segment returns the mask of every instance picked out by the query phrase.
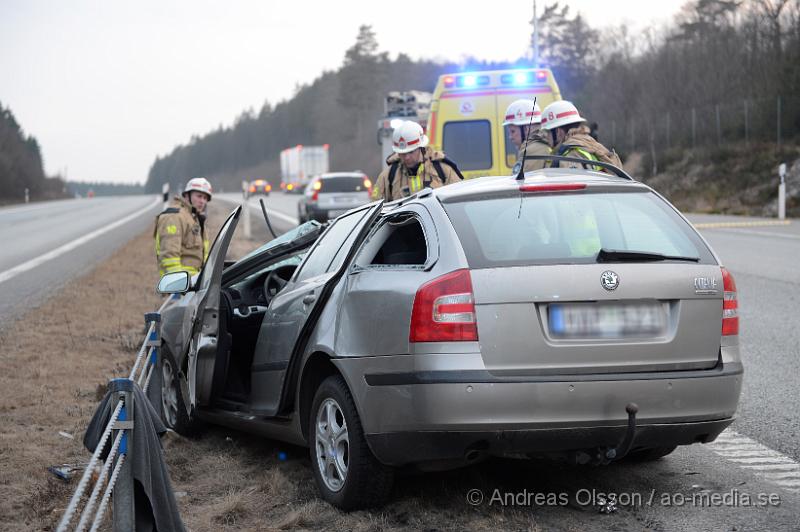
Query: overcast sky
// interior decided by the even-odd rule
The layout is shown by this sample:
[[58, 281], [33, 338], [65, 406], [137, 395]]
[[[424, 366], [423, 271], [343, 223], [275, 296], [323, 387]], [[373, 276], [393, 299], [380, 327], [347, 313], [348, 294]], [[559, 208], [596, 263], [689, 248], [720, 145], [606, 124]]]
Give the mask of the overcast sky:
[[[532, 0], [507, 0], [491, 2], [438, 1], [415, 4], [365, 0], [337, 2], [311, 0], [279, 1], [255, 0], [103, 1], [0, 0], [0, 103], [11, 108], [24, 130], [40, 140], [47, 174], [66, 171], [69, 180], [143, 182], [156, 155], [168, 153], [174, 147], [221, 124], [228, 125], [246, 108], [260, 109], [266, 99], [273, 103], [290, 97], [296, 84], [312, 82], [324, 69], [336, 69], [342, 62], [344, 51], [354, 42], [360, 24], [372, 24], [382, 49], [394, 56], [401, 51], [413, 57], [457, 59], [469, 56], [490, 60], [515, 59], [525, 52], [530, 32]], [[637, 0], [568, 0], [571, 9], [580, 11], [593, 27], [600, 28], [627, 23], [636, 28], [667, 22], [686, 0], [641, 1]], [[539, 10], [548, 2], [538, 0]]]

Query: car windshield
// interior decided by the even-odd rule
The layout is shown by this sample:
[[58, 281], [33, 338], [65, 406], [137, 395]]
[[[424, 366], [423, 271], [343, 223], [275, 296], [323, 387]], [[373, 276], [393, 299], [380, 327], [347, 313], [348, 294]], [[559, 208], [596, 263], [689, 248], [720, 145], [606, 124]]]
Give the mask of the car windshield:
[[266, 243], [239, 259], [240, 262], [252, 257], [263, 253], [280, 245], [288, 243], [301, 238], [313, 232], [319, 232], [323, 226], [319, 222], [313, 221], [309, 221], [286, 232], [274, 239]]
[[715, 264], [713, 256], [694, 230], [665, 202], [650, 192], [603, 193], [530, 195], [466, 201], [444, 204], [463, 246], [471, 268], [544, 264], [570, 264], [595, 263], [599, 256], [605, 261], [615, 261], [620, 256], [629, 262], [640, 255], [641, 261], [652, 260], [654, 255], [663, 255], [665, 259], [690, 258], [702, 264]]

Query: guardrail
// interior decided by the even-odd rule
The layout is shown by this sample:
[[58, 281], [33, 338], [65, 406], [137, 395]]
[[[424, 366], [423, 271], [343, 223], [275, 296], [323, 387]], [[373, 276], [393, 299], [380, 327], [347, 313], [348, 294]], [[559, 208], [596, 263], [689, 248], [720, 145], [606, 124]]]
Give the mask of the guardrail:
[[[160, 323], [161, 312], [170, 300], [166, 300], [158, 312], [145, 314], [145, 321], [148, 326], [146, 336], [139, 350], [128, 379], [112, 379], [111, 383], [117, 394], [115, 406], [96, 448], [62, 517], [57, 528], [58, 532], [66, 532], [82, 504], [84, 506], [74, 530], [81, 532], [88, 529], [95, 532], [103, 523], [109, 501], [113, 501], [113, 527], [115, 531], [135, 531], [134, 484], [131, 461], [134, 424], [134, 390], [137, 385], [147, 394], [153, 377], [158, 368], [158, 350], [161, 343]], [[93, 474], [113, 433], [113, 442], [100, 473], [88, 498], [84, 496]]]

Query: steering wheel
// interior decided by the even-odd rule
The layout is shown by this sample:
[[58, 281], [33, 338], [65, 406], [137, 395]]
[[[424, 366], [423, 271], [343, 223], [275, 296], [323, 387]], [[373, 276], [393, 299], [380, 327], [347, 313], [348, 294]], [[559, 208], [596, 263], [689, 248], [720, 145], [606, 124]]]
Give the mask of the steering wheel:
[[265, 279], [263, 290], [267, 303], [268, 304], [285, 286], [291, 278], [297, 267], [296, 265], [285, 265], [272, 270]]

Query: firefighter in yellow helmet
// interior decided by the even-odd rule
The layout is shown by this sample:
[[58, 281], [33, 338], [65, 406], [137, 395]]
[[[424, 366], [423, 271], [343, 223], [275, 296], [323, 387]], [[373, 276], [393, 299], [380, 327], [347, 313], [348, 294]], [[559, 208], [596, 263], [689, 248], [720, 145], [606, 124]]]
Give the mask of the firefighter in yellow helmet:
[[[557, 155], [610, 163], [622, 169], [622, 164], [616, 152], [607, 148], [590, 136], [590, 129], [585, 125], [586, 120], [581, 117], [576, 107], [569, 101], [561, 100], [552, 103], [545, 108], [542, 114], [542, 128], [550, 132], [553, 147], [552, 154]], [[590, 165], [583, 165], [575, 163], [555, 161], [552, 166], [568, 167], [572, 168], [583, 167], [594, 168]], [[597, 170], [603, 170], [598, 165]]]
[[156, 253], [160, 275], [176, 271], [186, 271], [193, 276], [198, 274], [207, 257], [209, 245], [205, 230], [206, 206], [212, 196], [212, 187], [205, 178], [192, 178], [187, 184], [181, 197], [175, 196], [172, 205], [157, 216], [154, 233]]
[[454, 162], [448, 159], [443, 152], [435, 150], [428, 146], [428, 139], [420, 125], [412, 121], [403, 121], [393, 132], [393, 154], [386, 159], [387, 167], [378, 177], [372, 192], [372, 200], [383, 199], [388, 202], [412, 195], [427, 187], [434, 188], [460, 181], [463, 177]]
[[517, 161], [513, 168], [513, 174], [518, 174], [524, 162], [524, 169], [522, 173], [544, 168], [546, 160], [540, 160], [528, 159], [524, 156], [545, 155], [550, 155], [549, 133], [540, 129], [542, 113], [535, 101], [527, 99], [520, 99], [511, 103], [507, 108], [503, 125], [506, 130], [508, 140], [518, 149]]

